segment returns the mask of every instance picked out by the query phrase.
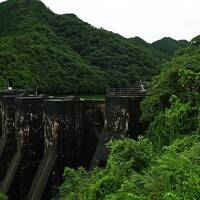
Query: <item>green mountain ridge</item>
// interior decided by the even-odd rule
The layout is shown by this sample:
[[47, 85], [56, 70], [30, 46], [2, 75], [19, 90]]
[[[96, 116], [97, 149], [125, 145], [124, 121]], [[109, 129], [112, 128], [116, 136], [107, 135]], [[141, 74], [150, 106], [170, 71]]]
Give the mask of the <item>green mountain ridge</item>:
[[65, 93], [104, 93], [107, 87], [130, 87], [140, 80], [147, 81], [160, 72], [160, 64], [166, 59], [166, 55], [151, 47], [151, 45], [139, 42], [138, 38], [132, 39], [127, 39], [117, 34], [102, 29], [98, 29], [84, 22], [72, 14], [57, 15], [47, 8], [42, 2], [35, 0], [8, 0], [0, 4], [0, 25], [1, 29], [0, 34], [0, 87], [3, 88], [7, 79], [11, 82], [15, 88], [31, 89], [35, 89], [43, 91]]
[[168, 37], [165, 37], [161, 39], [152, 43], [153, 48], [154, 48], [163, 53], [169, 56], [173, 56], [177, 51], [188, 46], [188, 41], [186, 40], [176, 40], [172, 38]]

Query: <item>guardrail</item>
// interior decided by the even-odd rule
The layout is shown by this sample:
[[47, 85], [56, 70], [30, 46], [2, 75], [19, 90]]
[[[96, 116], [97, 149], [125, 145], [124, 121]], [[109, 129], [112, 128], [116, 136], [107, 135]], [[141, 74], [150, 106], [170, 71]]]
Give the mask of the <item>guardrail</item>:
[[147, 95], [147, 91], [144, 88], [144, 87], [137, 86], [139, 87], [127, 88], [111, 88], [107, 89], [107, 96], [119, 96], [134, 97], [142, 97]]

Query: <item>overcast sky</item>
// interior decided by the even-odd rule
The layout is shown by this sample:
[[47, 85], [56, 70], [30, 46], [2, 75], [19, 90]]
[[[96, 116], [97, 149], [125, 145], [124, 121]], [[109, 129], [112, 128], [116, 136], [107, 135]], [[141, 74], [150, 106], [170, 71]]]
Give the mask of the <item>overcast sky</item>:
[[185, 39], [189, 40], [200, 33], [200, 0], [42, 0], [50, 9], [59, 14], [68, 13], [74, 13], [80, 18], [96, 27], [102, 27], [106, 29], [120, 34], [126, 37], [130, 37], [139, 36], [149, 42], [154, 41], [166, 36], [172, 37], [176, 39]]

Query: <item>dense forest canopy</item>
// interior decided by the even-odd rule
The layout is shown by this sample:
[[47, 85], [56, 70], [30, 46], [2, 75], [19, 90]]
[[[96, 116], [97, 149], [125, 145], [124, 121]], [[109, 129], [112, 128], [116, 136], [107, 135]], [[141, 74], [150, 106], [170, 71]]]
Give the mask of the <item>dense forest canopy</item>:
[[[72, 14], [57, 15], [47, 8], [42, 2], [35, 0], [8, 0], [0, 4], [0, 25], [1, 29], [0, 34], [0, 88], [3, 88], [8, 80], [12, 83], [15, 88], [34, 89], [51, 92], [76, 93], [103, 93], [107, 87], [126, 87], [134, 85], [139, 80], [147, 81], [160, 72], [161, 64], [164, 60], [169, 59], [169, 55], [162, 52], [157, 48], [137, 37], [135, 38], [127, 39], [117, 34], [102, 29], [98, 29], [84, 22]], [[178, 42], [174, 40], [171, 43], [175, 42], [174, 46]], [[179, 45], [176, 50], [183, 47]]]

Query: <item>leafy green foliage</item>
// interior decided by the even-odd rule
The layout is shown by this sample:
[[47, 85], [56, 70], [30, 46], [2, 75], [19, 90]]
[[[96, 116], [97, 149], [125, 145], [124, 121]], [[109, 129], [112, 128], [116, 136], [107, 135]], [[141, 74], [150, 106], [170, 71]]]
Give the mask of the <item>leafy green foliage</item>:
[[[200, 83], [199, 79], [200, 75], [200, 63], [199, 56], [200, 54], [198, 46], [191, 44], [189, 47], [179, 52], [176, 57], [175, 57], [168, 63], [164, 64], [163, 69], [160, 75], [153, 78], [152, 82], [149, 85], [149, 91], [150, 95], [144, 101], [142, 105], [143, 114], [142, 119], [146, 121], [152, 122], [155, 116], [161, 111], [171, 106], [170, 99], [173, 94], [178, 97], [182, 102], [189, 102], [197, 104], [199, 100], [198, 101], [199, 96], [198, 96], [200, 89]], [[194, 100], [190, 99], [194, 97]]]
[[200, 87], [200, 73], [195, 73], [191, 71], [179, 70], [179, 78], [178, 82], [180, 87], [184, 93], [179, 93], [179, 98], [174, 95], [171, 96], [169, 103], [170, 103], [170, 107], [168, 108], [163, 107], [163, 110], [159, 112], [151, 123], [149, 129], [148, 133], [148, 137], [150, 138], [154, 145], [159, 151], [163, 145], [169, 145], [171, 141], [172, 141], [177, 137], [181, 135], [190, 134], [197, 131], [199, 127], [199, 119], [200, 103], [199, 105], [200, 99], [199, 89]]
[[8, 200], [6, 196], [1, 193], [0, 194], [0, 200]]
[[200, 189], [199, 191], [200, 184], [199, 180], [200, 176], [199, 153], [200, 148], [199, 144], [200, 144], [199, 136], [189, 136], [182, 139], [175, 140], [171, 146], [166, 147], [164, 152], [161, 156], [154, 160], [154, 164], [143, 173], [145, 174], [134, 174], [130, 177], [129, 181], [124, 184], [122, 188], [123, 192], [132, 193], [138, 196], [142, 199], [156, 199], [160, 200], [167, 199], [198, 199], [200, 194]]
[[108, 195], [116, 192], [120, 188], [122, 184], [132, 172], [134, 170], [141, 172], [145, 168], [149, 166], [153, 155], [152, 147], [148, 140], [140, 138], [138, 142], [130, 139], [126, 139], [122, 141], [115, 141], [109, 144], [111, 150], [111, 154], [109, 158], [107, 168], [102, 170], [96, 169], [90, 173], [85, 172], [82, 168], [76, 171], [66, 168], [64, 173], [65, 181], [60, 190], [61, 199], [92, 199], [90, 200], [104, 199]]
[[65, 169], [65, 181], [60, 189], [60, 199], [70, 200], [75, 199], [93, 200], [97, 199], [114, 200], [119, 200], [123, 199], [132, 200], [144, 200], [155, 199], [159, 200], [178, 199], [199, 199], [200, 191], [200, 140], [199, 136], [194, 135], [175, 140], [171, 145], [165, 148], [163, 154], [158, 158], [153, 152], [152, 145], [145, 139], [139, 139], [138, 143], [131, 139], [127, 139], [120, 141], [116, 141], [110, 144], [111, 152], [107, 167], [101, 170], [97, 169], [91, 172], [87, 172], [82, 169], [75, 171], [68, 168]]
[[143, 103], [143, 114], [142, 119], [150, 122], [149, 129], [147, 135], [154, 144], [154, 149], [160, 151], [163, 145], [169, 145], [171, 141], [180, 136], [190, 134], [199, 130], [200, 104], [200, 73], [189, 70], [183, 68], [179, 69], [175, 67], [170, 69], [167, 71], [163, 71], [160, 76], [156, 77], [151, 84], [151, 89], [152, 95], [146, 98]]

